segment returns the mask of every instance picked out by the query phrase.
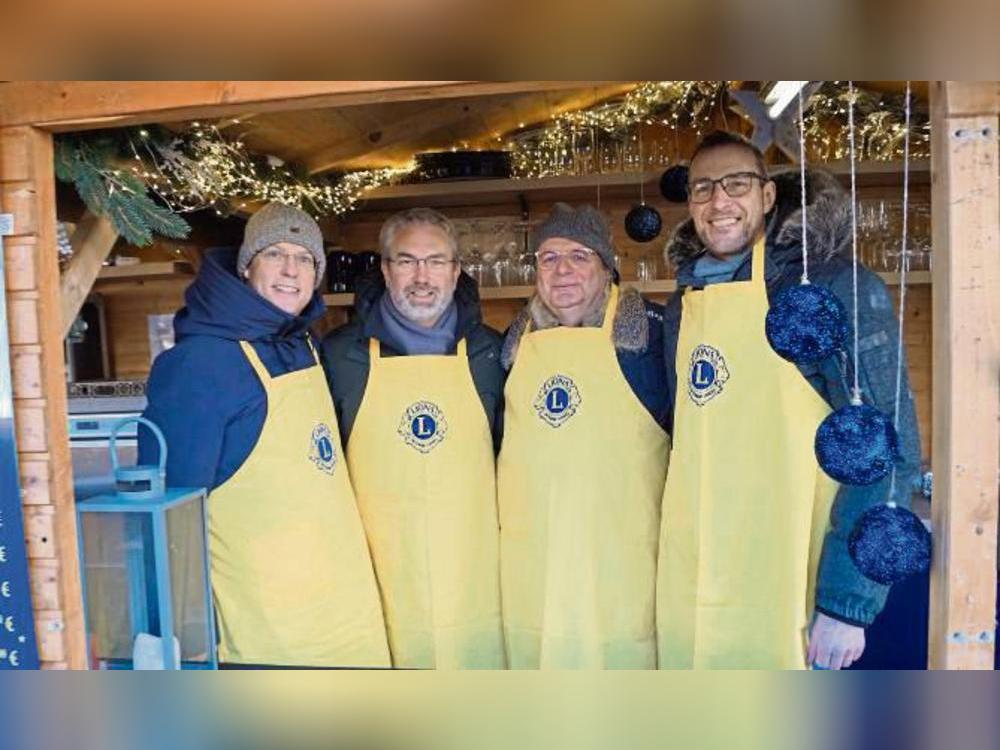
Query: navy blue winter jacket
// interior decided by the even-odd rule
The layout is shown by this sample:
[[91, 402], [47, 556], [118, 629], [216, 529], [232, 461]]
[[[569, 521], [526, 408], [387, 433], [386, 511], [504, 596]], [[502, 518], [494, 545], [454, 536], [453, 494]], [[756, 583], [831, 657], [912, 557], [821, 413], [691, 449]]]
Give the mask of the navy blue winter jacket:
[[[316, 293], [301, 315], [295, 317], [281, 310], [238, 279], [236, 272], [236, 249], [223, 248], [208, 251], [196, 279], [185, 292], [186, 306], [177, 313], [174, 323], [176, 345], [155, 359], [147, 388], [148, 405], [144, 415], [162, 428], [168, 444], [167, 485], [214, 489], [234, 474], [250, 454], [256, 444], [266, 417], [267, 401], [265, 391], [238, 342], [249, 341], [271, 376], [278, 376], [317, 364], [308, 342], [308, 327], [326, 312], [321, 297]], [[140, 429], [139, 458], [141, 463], [155, 460], [156, 444], [149, 433]], [[329, 396], [324, 388], [320, 396]]]

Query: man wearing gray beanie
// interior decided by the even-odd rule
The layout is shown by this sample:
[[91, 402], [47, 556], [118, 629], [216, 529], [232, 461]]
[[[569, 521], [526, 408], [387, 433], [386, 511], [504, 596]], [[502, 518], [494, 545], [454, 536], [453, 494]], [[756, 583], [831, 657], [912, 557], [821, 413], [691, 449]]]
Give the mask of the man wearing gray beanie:
[[533, 232], [532, 243], [537, 265], [536, 292], [506, 334], [501, 363], [509, 373], [505, 389], [504, 438], [498, 461], [498, 503], [501, 533], [501, 586], [508, 657], [511, 668], [656, 668], [654, 605], [659, 512], [670, 444], [663, 426], [666, 410], [661, 306], [643, 300], [635, 290], [620, 288], [610, 227], [602, 214], [591, 206], [572, 207], [560, 202]]
[[[175, 316], [176, 345], [155, 360], [148, 384], [146, 416], [161, 428], [167, 440], [167, 481], [170, 486], [207, 487], [212, 582], [220, 639], [220, 661], [230, 664], [311, 667], [388, 667], [390, 660], [378, 588], [340, 440], [337, 418], [309, 326], [326, 313], [318, 288], [324, 272], [323, 236], [316, 222], [300, 209], [273, 203], [259, 210], [247, 223], [241, 247], [208, 250], [196, 278], [185, 293], [186, 306]], [[156, 460], [156, 441], [143, 430], [138, 450], [145, 461]]]

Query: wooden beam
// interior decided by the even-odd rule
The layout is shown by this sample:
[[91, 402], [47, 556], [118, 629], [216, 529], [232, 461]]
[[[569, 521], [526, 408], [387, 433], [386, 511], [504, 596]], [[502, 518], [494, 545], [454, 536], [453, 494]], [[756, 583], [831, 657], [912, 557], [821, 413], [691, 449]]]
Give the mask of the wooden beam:
[[29, 82], [0, 82], [0, 126], [30, 124], [52, 131], [78, 130], [149, 123], [227, 117], [249, 112], [281, 111], [389, 102], [554, 90], [593, 86], [596, 82], [566, 81], [191, 81], [154, 82], [134, 81], [75, 81]]
[[950, 81], [946, 82], [934, 82], [932, 88], [939, 101], [939, 106], [945, 109], [948, 117], [996, 116], [1000, 108], [1000, 81], [975, 82], [971, 81]]
[[73, 250], [73, 255], [60, 280], [62, 335], [66, 336], [91, 290], [105, 260], [108, 256], [119, 236], [109, 219], [103, 216], [96, 216], [88, 210], [79, 223], [70, 240]]
[[[931, 575], [929, 667], [940, 669], [992, 669], [997, 565], [998, 455], [1000, 448], [1000, 394], [997, 387], [1000, 368], [1000, 165], [998, 158], [996, 85], [989, 83], [977, 85], [935, 81], [931, 87], [932, 123], [932, 201], [934, 241], [933, 294], [933, 446], [934, 495], [932, 505], [935, 547]], [[967, 115], [986, 106], [992, 112]]]

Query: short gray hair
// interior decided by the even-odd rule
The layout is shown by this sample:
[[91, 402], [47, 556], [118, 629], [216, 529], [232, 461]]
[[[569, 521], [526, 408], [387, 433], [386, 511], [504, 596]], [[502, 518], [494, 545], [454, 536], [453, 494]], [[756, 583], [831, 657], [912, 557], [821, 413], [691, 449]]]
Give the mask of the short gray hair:
[[385, 221], [380, 230], [379, 237], [379, 249], [384, 260], [388, 258], [390, 248], [398, 231], [413, 225], [427, 225], [434, 226], [442, 230], [446, 235], [453, 252], [454, 259], [458, 260], [458, 246], [456, 230], [450, 219], [434, 209], [418, 207], [404, 210], [394, 214]]

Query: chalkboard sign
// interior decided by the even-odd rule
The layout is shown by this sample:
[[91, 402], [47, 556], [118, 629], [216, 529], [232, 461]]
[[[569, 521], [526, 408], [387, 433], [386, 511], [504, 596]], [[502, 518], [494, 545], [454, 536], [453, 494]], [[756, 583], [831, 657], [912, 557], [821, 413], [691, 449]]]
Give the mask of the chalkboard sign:
[[14, 425], [8, 330], [5, 299], [3, 237], [12, 233], [12, 215], [0, 213], [0, 670], [23, 669], [37, 669], [39, 665], [35, 635], [22, 516]]

